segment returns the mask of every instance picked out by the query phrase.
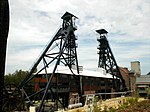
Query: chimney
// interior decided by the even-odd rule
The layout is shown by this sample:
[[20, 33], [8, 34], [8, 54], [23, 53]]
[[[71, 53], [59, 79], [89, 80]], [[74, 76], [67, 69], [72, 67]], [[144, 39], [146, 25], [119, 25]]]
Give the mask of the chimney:
[[141, 74], [140, 63], [139, 61], [135, 61], [131, 62], [131, 71], [133, 71], [136, 75], [136, 76], [140, 77]]

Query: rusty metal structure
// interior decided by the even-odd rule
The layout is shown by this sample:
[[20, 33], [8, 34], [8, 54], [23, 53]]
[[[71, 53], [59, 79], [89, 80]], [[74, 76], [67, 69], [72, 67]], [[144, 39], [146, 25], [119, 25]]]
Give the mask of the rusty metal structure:
[[107, 38], [107, 34], [108, 32], [104, 29], [99, 29], [101, 30], [96, 30], [96, 32], [101, 36], [97, 38], [97, 40], [99, 44], [97, 48], [98, 49], [99, 59], [98, 64], [98, 68], [103, 68], [105, 69], [107, 73], [109, 73], [113, 75], [113, 78], [117, 78], [121, 79], [119, 83], [118, 81], [118, 83], [114, 81], [113, 86], [113, 88], [117, 91], [127, 90], [126, 89], [126, 87], [125, 82], [121, 74], [118, 66], [113, 54], [108, 41]]

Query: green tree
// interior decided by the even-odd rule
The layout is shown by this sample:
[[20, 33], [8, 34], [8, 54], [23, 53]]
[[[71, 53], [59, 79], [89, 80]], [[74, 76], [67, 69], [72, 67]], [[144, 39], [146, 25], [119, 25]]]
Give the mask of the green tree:
[[10, 73], [6, 75], [5, 74], [4, 83], [7, 84], [12, 84], [19, 85], [25, 78], [28, 73], [27, 71], [20, 70], [16, 70], [15, 72], [11, 74], [12, 73]]

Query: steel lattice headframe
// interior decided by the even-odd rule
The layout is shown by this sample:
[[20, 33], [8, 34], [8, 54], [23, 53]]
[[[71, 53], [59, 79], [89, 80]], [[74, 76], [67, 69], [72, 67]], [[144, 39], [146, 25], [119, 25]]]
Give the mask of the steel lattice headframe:
[[112, 52], [110, 47], [109, 44], [109, 43], [106, 37], [107, 37], [107, 33], [109, 33], [104, 29], [99, 29], [101, 30], [96, 30], [97, 33], [99, 33], [100, 37], [97, 38], [97, 40], [99, 43], [98, 47], [97, 50], [98, 48], [99, 59], [98, 63], [98, 67], [104, 68], [105, 69], [107, 73], [109, 73], [113, 75], [113, 79], [115, 77], [121, 79], [120, 81], [122, 82], [118, 83], [122, 85], [118, 85], [114, 83], [113, 85], [113, 89], [114, 87], [115, 89], [120, 91], [120, 86], [122, 86], [125, 91], [126, 87], [125, 82], [120, 72], [119, 68], [115, 59]]
[[[58, 65], [61, 65], [68, 66], [72, 74], [74, 74], [73, 69], [72, 71], [72, 66], [76, 66], [76, 73], [79, 73], [78, 64], [77, 54], [76, 47], [77, 49], [76, 41], [77, 39], [74, 33], [75, 29], [76, 31], [77, 29], [75, 25], [75, 20], [77, 17], [67, 12], [62, 16], [63, 22], [62, 27], [60, 28], [50, 42], [41, 55], [35, 63], [31, 69], [28, 75], [24, 81], [20, 84], [20, 88], [23, 89], [26, 95], [26, 98], [24, 98], [29, 100], [29, 101], [35, 96], [41, 93], [43, 93], [39, 110], [40, 112], [42, 108], [48, 91], [52, 94], [54, 98], [58, 101], [65, 107], [64, 103], [59, 100], [55, 91], [53, 90], [55, 89], [52, 85], [52, 79], [57, 75], [56, 72]], [[26, 87], [30, 86], [30, 82], [36, 77], [42, 77], [46, 78], [47, 82], [45, 88], [41, 89], [38, 91], [34, 93], [30, 94], [27, 92]], [[78, 88], [78, 92], [81, 98], [82, 93], [81, 95], [80, 78], [79, 76], [72, 75], [75, 77]], [[50, 75], [48, 72], [48, 68], [49, 70], [51, 66], [52, 69]]]

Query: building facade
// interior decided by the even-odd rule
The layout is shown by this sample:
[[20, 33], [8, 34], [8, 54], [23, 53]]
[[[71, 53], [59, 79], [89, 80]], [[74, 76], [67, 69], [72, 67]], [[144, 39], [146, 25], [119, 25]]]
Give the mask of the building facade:
[[137, 77], [136, 83], [136, 87], [138, 92], [140, 96], [147, 96], [149, 93], [150, 95], [149, 91], [150, 93], [150, 75], [142, 75], [139, 77]]

